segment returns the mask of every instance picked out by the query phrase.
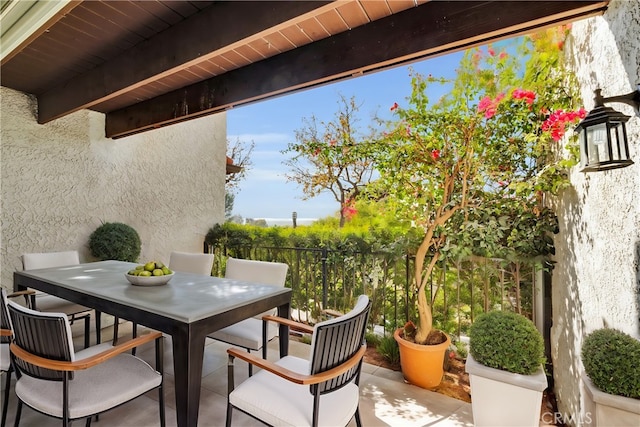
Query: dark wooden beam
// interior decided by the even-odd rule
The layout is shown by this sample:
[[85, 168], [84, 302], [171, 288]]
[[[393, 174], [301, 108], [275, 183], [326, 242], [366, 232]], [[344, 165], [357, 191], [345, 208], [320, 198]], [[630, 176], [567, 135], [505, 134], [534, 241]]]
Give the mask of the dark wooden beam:
[[106, 121], [106, 137], [116, 138], [222, 111], [236, 105], [247, 103], [389, 67], [486, 43], [492, 40], [524, 34], [538, 28], [603, 13], [608, 1], [432, 1], [411, 9], [331, 37], [166, 94], [107, 114]]
[[111, 61], [95, 68], [69, 82], [65, 82], [43, 94], [38, 95], [38, 123], [45, 123], [75, 111], [88, 108], [152, 81], [169, 75], [177, 70], [190, 67], [215, 55], [217, 51], [273, 27], [294, 19], [299, 19], [307, 13], [327, 5], [330, 1], [262, 1], [242, 2], [242, 7], [237, 7], [237, 1], [218, 2], [152, 38], [138, 45]]

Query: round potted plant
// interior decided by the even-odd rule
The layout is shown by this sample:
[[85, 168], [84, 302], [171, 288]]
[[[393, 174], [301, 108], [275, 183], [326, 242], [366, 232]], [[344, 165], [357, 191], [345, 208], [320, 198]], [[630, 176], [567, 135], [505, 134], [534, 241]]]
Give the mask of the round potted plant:
[[469, 352], [466, 363], [466, 370], [469, 374], [474, 425], [478, 427], [485, 426], [528, 426], [537, 427], [539, 423], [542, 394], [547, 387], [547, 378], [543, 370], [544, 358], [544, 342], [541, 334], [530, 320], [520, 314], [504, 311], [494, 311], [481, 314], [470, 328]]
[[584, 367], [582, 378], [586, 393], [584, 413], [584, 419], [590, 421], [593, 426], [637, 426], [640, 419], [640, 341], [621, 331], [615, 329], [603, 328], [594, 331], [587, 335], [583, 342], [581, 356]]
[[104, 223], [91, 234], [89, 240], [89, 246], [92, 255], [99, 260], [115, 260], [133, 262], [137, 262], [141, 251], [141, 241], [139, 236], [135, 229], [126, 224], [115, 222], [113, 223]]

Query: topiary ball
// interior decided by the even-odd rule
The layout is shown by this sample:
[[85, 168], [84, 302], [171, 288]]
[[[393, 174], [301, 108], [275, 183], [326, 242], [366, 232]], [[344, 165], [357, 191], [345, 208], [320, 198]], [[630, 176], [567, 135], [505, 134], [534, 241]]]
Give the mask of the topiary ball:
[[128, 225], [121, 223], [104, 223], [91, 234], [89, 241], [89, 247], [93, 256], [100, 260], [115, 260], [133, 262], [137, 262], [141, 249], [141, 241], [139, 236], [135, 229]]
[[530, 375], [536, 372], [545, 361], [544, 352], [544, 342], [542, 336], [532, 322], [525, 317], [516, 313], [504, 311], [493, 311], [479, 315], [470, 328], [470, 341], [469, 345], [470, 353], [477, 362], [489, 367], [523, 375]]
[[596, 387], [606, 393], [633, 398], [640, 399], [640, 341], [618, 330], [605, 328], [596, 330], [585, 337], [582, 347], [582, 360], [586, 373]]

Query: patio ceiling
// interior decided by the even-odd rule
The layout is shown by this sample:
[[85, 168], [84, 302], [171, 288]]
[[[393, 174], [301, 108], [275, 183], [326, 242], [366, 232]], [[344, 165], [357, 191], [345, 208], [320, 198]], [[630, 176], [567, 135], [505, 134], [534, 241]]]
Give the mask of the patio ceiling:
[[38, 123], [45, 123], [81, 109], [92, 109], [106, 114], [106, 137], [117, 138], [226, 110], [232, 107], [403, 64], [530, 32], [537, 28], [559, 24], [603, 13], [609, 1], [507, 1], [346, 0], [325, 2], [293, 1], [124, 1], [102, 0], [42, 2], [3, 0], [0, 21], [2, 28], [1, 85], [35, 95], [38, 101]]

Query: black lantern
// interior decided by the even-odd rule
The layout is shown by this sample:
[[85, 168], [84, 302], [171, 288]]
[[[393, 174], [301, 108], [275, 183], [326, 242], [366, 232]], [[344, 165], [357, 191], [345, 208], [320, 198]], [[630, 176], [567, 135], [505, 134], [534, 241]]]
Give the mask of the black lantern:
[[625, 123], [632, 117], [621, 113], [603, 104], [607, 102], [622, 102], [633, 106], [639, 116], [640, 98], [640, 84], [637, 90], [625, 95], [603, 98], [600, 89], [595, 90], [595, 108], [576, 126], [576, 131], [579, 132], [582, 172], [600, 171], [630, 166], [634, 162], [629, 158], [628, 141]]

